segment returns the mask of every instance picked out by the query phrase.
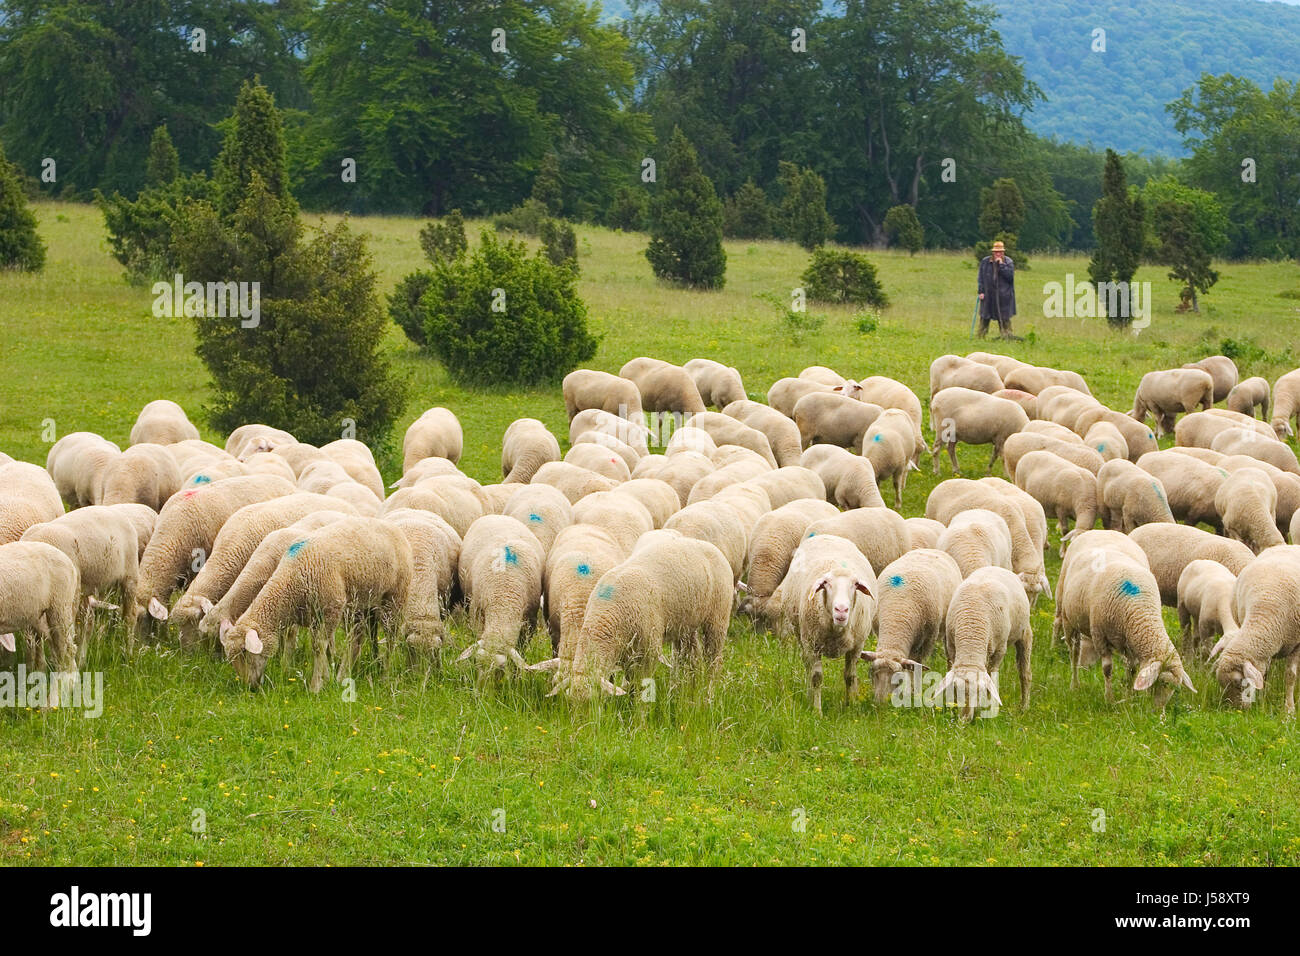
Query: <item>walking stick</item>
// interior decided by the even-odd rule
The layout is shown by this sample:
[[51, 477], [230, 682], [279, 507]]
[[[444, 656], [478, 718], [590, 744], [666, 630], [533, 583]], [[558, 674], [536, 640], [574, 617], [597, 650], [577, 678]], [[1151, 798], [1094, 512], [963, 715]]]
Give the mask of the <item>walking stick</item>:
[[975, 307], [973, 313], [970, 334], [970, 338], [975, 338], [976, 326], [978, 318], [980, 300], [977, 293], [977, 296], [975, 302]]

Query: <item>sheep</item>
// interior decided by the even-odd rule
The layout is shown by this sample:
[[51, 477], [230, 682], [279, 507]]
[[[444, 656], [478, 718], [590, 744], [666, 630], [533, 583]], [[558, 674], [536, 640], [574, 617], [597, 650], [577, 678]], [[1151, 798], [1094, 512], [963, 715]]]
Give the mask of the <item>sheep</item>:
[[711, 459], [718, 453], [718, 446], [710, 434], [703, 429], [692, 427], [688, 425], [675, 430], [664, 446], [664, 455], [669, 456], [686, 451], [693, 451], [706, 456]]
[[[871, 424], [863, 438], [862, 455], [871, 465], [876, 480], [892, 479], [895, 493], [895, 508], [900, 508], [908, 474], [912, 471], [919, 471], [916, 462], [921, 446], [916, 445], [916, 436], [914, 424], [906, 411], [896, 408], [888, 408]], [[871, 502], [877, 493], [860, 501], [861, 506]]]
[[945, 530], [945, 526], [940, 522], [924, 517], [914, 517], [905, 519], [909, 534], [910, 545], [913, 549], [926, 548], [933, 549], [937, 548], [940, 538]]
[[1081, 440], [1067, 441], [1036, 431], [1022, 431], [1008, 437], [1003, 446], [1003, 458], [1008, 477], [1014, 482], [1018, 465], [1023, 457], [1031, 452], [1046, 451], [1067, 462], [1086, 469], [1095, 475], [1105, 461], [1101, 454], [1083, 444]]
[[561, 457], [559, 443], [553, 434], [537, 419], [525, 418], [516, 420], [505, 430], [502, 445], [502, 467], [503, 483], [528, 484], [544, 464], [560, 461]]
[[270, 532], [287, 526], [316, 510], [352, 510], [340, 502], [323, 495], [307, 493], [295, 493], [249, 504], [237, 509], [224, 521], [197, 573], [171, 611], [149, 608], [155, 618], [173, 623], [178, 627], [181, 647], [189, 647], [197, 642], [199, 621], [213, 603], [221, 598], [233, 583], [259, 544]]
[[[723, 489], [711, 499], [720, 503], [724, 502], [734, 510], [745, 531], [747, 545], [759, 520], [774, 509], [773, 501], [767, 490], [758, 482], [750, 480]], [[819, 497], [806, 497], [793, 500], [823, 500]]]
[[1278, 529], [1276, 522], [1277, 489], [1267, 474], [1258, 468], [1242, 468], [1232, 472], [1222, 483], [1215, 496], [1215, 504], [1221, 518], [1225, 534], [1232, 539], [1243, 542], [1257, 554], [1270, 547], [1285, 544], [1285, 539]]
[[1037, 395], [1049, 386], [1062, 386], [1074, 389], [1085, 395], [1091, 395], [1091, 391], [1082, 375], [1074, 371], [1027, 365], [1021, 365], [1003, 377], [1004, 388], [1014, 389]]
[[739, 521], [735, 509], [724, 500], [716, 498], [692, 504], [674, 514], [664, 525], [666, 529], [679, 531], [683, 536], [713, 543], [722, 553], [732, 571], [733, 583], [739, 582], [744, 573], [749, 540], [747, 531]]
[[1197, 362], [1184, 364], [1183, 368], [1192, 369], [1200, 369], [1212, 375], [1213, 385], [1212, 403], [1223, 402], [1238, 382], [1239, 376], [1238, 368], [1231, 358], [1221, 355], [1203, 358]]
[[1269, 549], [1238, 575], [1233, 594], [1233, 611], [1239, 627], [1225, 634], [1210, 653], [1211, 661], [1216, 657], [1215, 675], [1228, 702], [1247, 708], [1264, 689], [1266, 675], [1273, 659], [1285, 659], [1284, 709], [1288, 719], [1295, 715], [1295, 691], [1300, 662], [1300, 549], [1293, 545]]
[[[1015, 484], [1036, 499], [1048, 513], [1056, 515], [1058, 531], [1062, 537], [1061, 550], [1062, 556], [1069, 534], [1093, 529], [1098, 513], [1098, 479], [1091, 471], [1065, 461], [1047, 451], [1034, 451], [1024, 456], [1017, 466]], [[1067, 533], [1067, 519], [1074, 519], [1074, 531]]]
[[709, 499], [725, 488], [770, 471], [764, 462], [742, 459], [723, 466], [703, 477], [694, 483], [686, 501], [686, 505]]
[[709, 699], [721, 665], [733, 594], [730, 568], [721, 552], [708, 542], [655, 531], [627, 559], [601, 575], [591, 593], [570, 659], [555, 658], [532, 667], [536, 670], [554, 671], [553, 695], [565, 690], [572, 699], [586, 699], [598, 690], [608, 694], [625, 693], [608, 678], [619, 665], [634, 684], [650, 674], [659, 662], [662, 644], [670, 640], [679, 658], [699, 658], [706, 670]]
[[321, 446], [321, 451], [343, 468], [348, 477], [372, 491], [379, 501], [383, 503], [385, 496], [385, 484], [377, 467], [372, 453], [366, 445], [354, 439], [340, 439]]
[[1221, 456], [1217, 466], [1228, 473], [1244, 468], [1255, 468], [1265, 473], [1273, 483], [1277, 493], [1277, 502], [1275, 514], [1278, 530], [1285, 532], [1289, 530], [1293, 517], [1300, 508], [1300, 475], [1283, 471], [1267, 463], [1252, 457], [1243, 455]]
[[353, 481], [346, 481], [333, 485], [325, 491], [326, 496], [337, 499], [347, 505], [359, 515], [377, 517], [384, 513], [385, 506], [378, 501], [370, 490]]
[[445, 407], [438, 406], [425, 411], [409, 426], [404, 434], [402, 447], [404, 472], [417, 462], [428, 457], [444, 458], [454, 463], [459, 462], [463, 449], [463, 429], [455, 414]]
[[288, 462], [284, 458], [269, 451], [259, 451], [246, 456], [241, 461], [248, 474], [274, 474], [291, 481], [296, 481], [296, 473]]
[[626, 419], [641, 420], [643, 413], [640, 393], [635, 383], [623, 377], [602, 371], [586, 369], [578, 369], [566, 375], [562, 382], [562, 391], [567, 416], [570, 421], [580, 412], [589, 409], [599, 409]]
[[573, 441], [573, 445], [589, 444], [601, 447], [613, 452], [622, 458], [630, 472], [644, 455], [642, 452], [614, 436], [601, 432], [591, 430], [581, 434]]
[[1129, 453], [1127, 441], [1119, 430], [1113, 423], [1105, 421], [1096, 421], [1087, 431], [1084, 437], [1084, 443], [1098, 453], [1104, 460], [1108, 461], [1116, 458], [1129, 459]]
[[989, 473], [1002, 452], [1004, 442], [1028, 423], [1028, 417], [1018, 404], [972, 389], [961, 387], [944, 388], [932, 396], [930, 408], [930, 419], [936, 433], [932, 454], [934, 472], [938, 475], [940, 448], [946, 445], [954, 474], [961, 472], [956, 457], [957, 442], [972, 444], [992, 444], [992, 452], [989, 465]]
[[1245, 380], [1235, 385], [1227, 395], [1226, 406], [1229, 410], [1254, 417], [1255, 409], [1258, 408], [1259, 419], [1269, 421], [1268, 411], [1270, 402], [1271, 390], [1268, 380], [1257, 376]]
[[120, 597], [122, 606], [128, 606], [133, 601], [138, 577], [140, 552], [138, 531], [132, 516], [123, 510], [110, 506], [88, 506], [28, 528], [20, 540], [43, 542], [59, 549], [77, 566], [82, 597], [89, 598], [89, 607], [106, 602], [115, 590]]
[[972, 361], [994, 367], [1004, 379], [1014, 369], [1025, 367], [1029, 364], [1015, 358], [995, 353], [979, 351], [967, 354], [966, 358]]
[[936, 702], [951, 695], [962, 708], [961, 719], [971, 721], [977, 703], [986, 693], [997, 707], [1003, 705], [999, 693], [999, 671], [1009, 643], [1015, 643], [1022, 711], [1029, 706], [1032, 683], [1031, 657], [1033, 634], [1030, 622], [1030, 605], [1019, 580], [1010, 570], [1000, 567], [984, 567], [966, 577], [954, 592], [945, 615], [944, 631], [948, 670], [933, 692]]
[[838, 393], [813, 392], [798, 400], [794, 409], [794, 420], [799, 429], [802, 447], [806, 448], [815, 443], [826, 443], [840, 445], [860, 454], [865, 434], [871, 425], [884, 411], [880, 406], [852, 399]]
[[834, 388], [843, 386], [848, 380], [837, 372], [825, 366], [810, 366], [801, 370], [798, 377], [803, 380], [813, 381], [826, 386]]
[[[1012, 546], [1012, 568], [1019, 576], [1032, 603], [1043, 591], [1051, 598], [1050, 584], [1047, 579], [1043, 559], [1043, 545], [1037, 528], [1032, 535], [1026, 517], [1028, 505], [1032, 505], [1038, 516], [1043, 511], [1036, 501], [1012, 485], [1000, 479], [986, 479], [979, 481], [964, 479], [948, 479], [935, 486], [927, 499], [925, 517], [947, 523], [959, 512], [974, 508], [983, 508], [994, 512], [1004, 519], [1011, 534]], [[1022, 502], [1018, 496], [1023, 496], [1027, 503]]]
[[64, 436], [52, 445], [46, 459], [46, 469], [62, 499], [79, 506], [99, 503], [99, 488], [102, 483], [101, 476], [106, 466], [120, 455], [120, 449], [116, 444], [90, 432], [75, 432]]
[[106, 462], [99, 476], [98, 504], [109, 505], [124, 503], [145, 504], [156, 511], [161, 509], [168, 498], [182, 487], [182, 476], [174, 460], [163, 446], [151, 443], [138, 443]]
[[730, 404], [747, 398], [739, 370], [708, 359], [698, 358], [686, 362], [683, 367], [693, 380], [705, 405], [714, 407], [720, 410]]
[[[51, 649], [55, 673], [69, 673], [76, 665], [75, 621], [81, 593], [81, 583], [76, 563], [58, 548], [42, 541], [16, 541], [0, 545], [0, 646], [11, 653], [16, 650], [15, 634], [27, 634], [28, 660], [34, 667], [44, 665], [46, 644]], [[48, 704], [58, 706], [60, 681], [56, 681]]]
[[1297, 427], [1300, 427], [1300, 368], [1281, 375], [1274, 384], [1272, 392], [1272, 410], [1270, 422], [1276, 436], [1280, 440], [1295, 436]]
[[1038, 414], [1038, 400], [1036, 395], [1016, 389], [1004, 388], [992, 393], [994, 397], [1010, 400], [1021, 406], [1031, 420], [1031, 424]]
[[138, 557], [142, 558], [145, 550], [153, 534], [158, 515], [154, 510], [145, 505], [134, 503], [127, 503], [104, 507], [115, 513], [125, 515], [131, 523], [136, 534]]
[[325, 460], [328, 456], [317, 447], [311, 444], [295, 442], [287, 445], [278, 445], [272, 449], [272, 453], [284, 459], [293, 470], [296, 476], [300, 476], [304, 468], [313, 461]]
[[688, 420], [690, 427], [701, 429], [708, 433], [718, 447], [733, 445], [745, 448], [756, 453], [774, 469], [778, 466], [769, 440], [766, 434], [745, 424], [736, 418], [717, 412], [703, 412], [692, 415]]
[[597, 445], [589, 443], [574, 444], [562, 461], [594, 472], [616, 482], [622, 482], [630, 479], [631, 471], [623, 458], [616, 453]]
[[487, 512], [482, 491], [469, 488], [455, 477], [442, 475], [426, 478], [409, 487], [398, 490], [385, 501], [383, 513], [405, 508], [429, 511], [442, 517], [463, 537], [473, 523]]
[[544, 554], [548, 552], [557, 535], [573, 522], [573, 507], [568, 498], [555, 487], [544, 484], [531, 484], [518, 487], [501, 513], [520, 521], [538, 539]]
[[814, 556], [809, 548], [804, 576], [813, 578], [813, 582], [803, 594], [792, 593], [789, 600], [797, 601], [796, 632], [804, 664], [808, 674], [812, 707], [820, 715], [822, 711], [823, 658], [843, 657], [846, 706], [857, 699], [859, 688], [857, 668], [868, 635], [874, 627], [877, 589], [876, 576], [867, 560], [859, 553]]
[[503, 513], [506, 505], [517, 488], [515, 484], [499, 483], [481, 485], [481, 492], [483, 497], [487, 502], [485, 513], [498, 514]]
[[963, 580], [982, 567], [1012, 568], [1012, 538], [1006, 520], [996, 513], [987, 509], [975, 508], [960, 512], [953, 516], [939, 538], [936, 547], [950, 555], [956, 563]]
[[743, 483], [762, 489], [767, 495], [769, 507], [774, 508], [801, 498], [827, 499], [827, 492], [823, 481], [816, 471], [799, 465], [795, 465], [761, 473], [748, 479]]
[[934, 360], [930, 366], [930, 393], [932, 399], [940, 391], [949, 387], [962, 387], [991, 394], [1005, 387], [1003, 380], [994, 368], [956, 355], [944, 355]]
[[630, 552], [640, 536], [654, 530], [653, 519], [648, 510], [633, 497], [622, 494], [616, 490], [594, 492], [573, 504], [573, 523], [595, 525], [604, 528], [619, 541], [625, 551]]
[[1257, 433], [1262, 439], [1271, 440], [1276, 437], [1270, 427], [1248, 416], [1221, 409], [1210, 409], [1206, 411], [1189, 414], [1179, 421], [1174, 430], [1176, 446], [1211, 448], [1214, 440], [1222, 433], [1235, 428]]
[[[342, 465], [328, 458], [308, 463], [299, 474], [296, 483], [300, 490], [313, 493], [323, 494], [331, 487], [339, 483], [352, 480]], [[205, 483], [215, 479], [206, 471], [202, 474], [200, 483]], [[225, 477], [219, 470], [209, 469], [213, 474]]]
[[841, 536], [827, 533], [805, 538], [793, 552], [781, 581], [769, 597], [763, 612], [763, 622], [770, 625], [778, 636], [797, 634], [800, 614], [805, 598], [827, 568], [831, 566], [870, 569], [869, 562], [853, 542]]
[[912, 423], [915, 448], [911, 458], [914, 463], [926, 444], [922, 429], [922, 410], [920, 400], [912, 390], [900, 382], [884, 376], [871, 376], [857, 383], [858, 388], [853, 396], [859, 400], [881, 406], [884, 410], [897, 409], [903, 411]]
[[834, 505], [824, 501], [797, 499], [758, 518], [751, 535], [746, 560], [746, 583], [741, 589], [743, 593], [738, 609], [740, 613], [753, 616], [759, 622], [767, 622], [766, 604], [787, 573], [792, 556], [810, 526], [820, 520], [837, 517], [838, 512]]
[[226, 460], [207, 461], [198, 463], [196, 470], [190, 473], [181, 472], [183, 476], [180, 486], [177, 490], [187, 490], [227, 478], [248, 475], [250, 471], [244, 464], [234, 459]]
[[748, 467], [752, 468], [755, 475], [773, 471], [774, 467], [771, 463], [752, 450], [736, 445], [727, 444], [716, 447], [708, 456], [716, 468], [720, 469], [732, 464], [743, 463]]
[[619, 485], [616, 490], [621, 494], [634, 498], [643, 505], [651, 516], [655, 528], [661, 528], [664, 524], [682, 505], [675, 489], [663, 480], [651, 478], [634, 478]]
[[458, 572], [461, 538], [449, 524], [435, 514], [411, 509], [397, 509], [386, 514], [383, 519], [399, 528], [406, 537], [412, 553], [412, 577], [402, 615], [403, 633], [408, 647], [424, 652], [431, 652], [440, 648], [446, 638], [442, 615], [450, 600]]
[[1128, 538], [1146, 554], [1150, 568], [1158, 583], [1161, 601], [1166, 606], [1177, 607], [1177, 582], [1187, 564], [1196, 559], [1214, 560], [1223, 565], [1231, 572], [1238, 575], [1256, 556], [1245, 544], [1186, 525], [1160, 523], [1144, 525], [1132, 531]]
[[226, 659], [251, 689], [260, 685], [268, 657], [278, 649], [281, 631], [293, 626], [313, 626], [313, 668], [307, 689], [317, 694], [327, 679], [328, 658], [334, 644], [334, 631], [347, 617], [353, 636], [339, 662], [338, 680], [346, 678], [359, 653], [364, 634], [356, 618], [366, 618], [372, 631], [377, 624], [395, 632], [408, 598], [414, 566], [410, 545], [401, 529], [380, 519], [348, 516], [309, 532], [288, 547], [273, 573], [247, 609], [234, 624], [222, 629], [219, 639]]
[[945, 630], [947, 610], [962, 579], [959, 569], [950, 555], [943, 551], [932, 549], [917, 549], [901, 556], [878, 573], [877, 609], [878, 637], [875, 650], [862, 652], [861, 658], [870, 662], [870, 672], [876, 703], [885, 703], [893, 694], [905, 692], [904, 668], [919, 672]]
[[389, 490], [396, 490], [414, 485], [424, 478], [445, 475], [457, 475], [462, 473], [456, 465], [446, 458], [433, 456], [422, 459], [412, 464], [404, 470], [401, 478], [389, 485]]
[[585, 496], [600, 491], [612, 490], [618, 486], [618, 482], [585, 468], [561, 460], [545, 463], [534, 475], [531, 483], [549, 484], [559, 489], [572, 503], [576, 503]]
[[26, 530], [34, 524], [53, 520], [64, 514], [64, 504], [55, 483], [43, 468], [29, 463], [15, 461], [0, 465], [0, 545], [18, 541]]
[[833, 391], [832, 387], [808, 379], [787, 377], [780, 379], [772, 385], [767, 394], [768, 405], [789, 419], [794, 419], [794, 408], [798, 401], [806, 395], [814, 392], [829, 393]]
[[1126, 460], [1116, 459], [1105, 463], [1096, 475], [1098, 510], [1104, 529], [1116, 528], [1128, 534], [1138, 526], [1150, 523], [1174, 523], [1174, 519], [1163, 484], [1159, 479]]
[[1189, 563], [1179, 577], [1177, 589], [1177, 609], [1181, 626], [1180, 646], [1185, 650], [1210, 649], [1210, 640], [1238, 629], [1232, 605], [1237, 576], [1216, 561], [1198, 560]]
[[1066, 386], [1048, 386], [1037, 395], [1037, 418], [1053, 422], [1077, 431], [1076, 420], [1085, 411], [1105, 409], [1103, 405], [1094, 398]]
[[129, 444], [134, 445], [147, 442], [165, 445], [192, 439], [199, 439], [200, 435], [197, 428], [192, 424], [181, 406], [169, 400], [154, 400], [145, 405], [140, 412], [130, 432]]
[[[1057, 597], [1061, 634], [1072, 649], [1072, 686], [1077, 686], [1077, 670], [1082, 658], [1084, 639], [1101, 661], [1107, 702], [1114, 700], [1111, 682], [1113, 655], [1117, 652], [1124, 656], [1134, 677], [1133, 690], [1141, 691], [1154, 687], [1155, 706], [1161, 711], [1178, 685], [1196, 691], [1164, 626], [1157, 583], [1152, 571], [1129, 555], [1118, 550], [1072, 547], [1065, 557]], [[1067, 568], [1088, 562], [1088, 571], [1079, 570], [1067, 575]]]
[[537, 540], [520, 521], [504, 515], [487, 515], [475, 522], [463, 539], [458, 571], [461, 590], [469, 606], [470, 625], [478, 638], [459, 655], [459, 662], [475, 657], [483, 670], [505, 670], [511, 665], [526, 667], [519, 649], [523, 638], [532, 634], [541, 602], [543, 569], [545, 557]]
[[873, 569], [879, 570], [909, 550], [911, 546], [905, 521], [897, 512], [882, 508], [857, 508], [810, 524], [805, 533], [805, 539], [825, 534], [836, 535], [851, 541], [871, 563]]
[[682, 367], [663, 362], [651, 365], [638, 363], [653, 362], [657, 360], [635, 359], [623, 366], [618, 375], [635, 383], [641, 398], [641, 408], [648, 412], [661, 413], [666, 412], [683, 416], [706, 411], [705, 404], [691, 374]]
[[237, 459], [259, 452], [268, 452], [278, 447], [297, 444], [297, 440], [290, 432], [260, 423], [252, 423], [239, 426], [232, 431], [225, 442], [224, 451]]
[[354, 515], [340, 511], [329, 510], [312, 512], [284, 528], [272, 531], [259, 543], [231, 585], [216, 602], [204, 597], [198, 601], [203, 611], [198, 624], [198, 632], [201, 640], [217, 641], [220, 632], [234, 622], [246, 611], [273, 573], [290, 545], [301, 539], [305, 533]]
[[543, 605], [554, 657], [571, 661], [577, 635], [581, 627], [590, 595], [600, 577], [607, 571], [627, 558], [629, 552], [620, 541], [604, 527], [588, 524], [574, 524], [567, 527], [557, 535], [546, 557], [543, 576]]
[[600, 409], [587, 409], [577, 413], [570, 422], [569, 438], [571, 445], [576, 443], [577, 437], [589, 431], [596, 431], [613, 436], [633, 448], [642, 456], [649, 453], [650, 430], [641, 418], [634, 419], [613, 414]]
[[652, 478], [664, 481], [677, 492], [680, 507], [688, 503], [691, 492], [695, 484], [716, 470], [711, 460], [704, 455], [694, 452], [683, 452], [672, 456], [650, 455], [643, 458], [633, 470], [631, 479]]
[[1128, 460], [1135, 462], [1141, 455], [1159, 448], [1155, 433], [1145, 423], [1137, 421], [1130, 416], [1095, 403], [1092, 407], [1082, 409], [1073, 420], [1072, 428], [1077, 434], [1084, 435], [1099, 421], [1105, 421], [1115, 426], [1123, 436], [1128, 447]]
[[1157, 478], [1165, 490], [1168, 505], [1175, 520], [1191, 525], [1204, 522], [1218, 529], [1222, 526], [1216, 498], [1219, 489], [1228, 477], [1228, 472], [1223, 468], [1172, 450], [1146, 453], [1138, 461], [1136, 466]]
[[1154, 413], [1157, 436], [1173, 431], [1177, 415], [1191, 411], [1199, 406], [1203, 411], [1213, 405], [1214, 380], [1210, 373], [1198, 368], [1182, 368], [1148, 372], [1143, 375], [1136, 392], [1131, 417], [1144, 423], [1148, 415]]
[[230, 516], [244, 506], [291, 494], [297, 491], [292, 484], [278, 477], [257, 475], [230, 478], [178, 493], [170, 498], [159, 513], [154, 533], [141, 560], [135, 599], [126, 609], [126, 616], [136, 631], [143, 632], [151, 620], [164, 620], [168, 617], [167, 602], [175, 589], [188, 583], [199, 569], [196, 565], [213, 550], [217, 535]]
[[1272, 436], [1265, 437], [1254, 431], [1232, 427], [1219, 433], [1211, 442], [1210, 449], [1229, 456], [1238, 455], [1246, 455], [1286, 472], [1300, 475], [1300, 464], [1294, 451], [1286, 444], [1276, 440]]
[[767, 439], [776, 464], [781, 467], [799, 463], [802, 452], [801, 439], [798, 429], [791, 419], [770, 406], [745, 399], [730, 403], [722, 409], [723, 414], [736, 418], [744, 424], [764, 434]]
[[1036, 419], [1031, 415], [1031, 419], [1024, 427], [1019, 434], [1037, 434], [1073, 444], [1080, 445], [1084, 444], [1084, 439], [1063, 425], [1051, 421]]
[[238, 462], [236, 458], [228, 453], [224, 449], [203, 440], [188, 439], [184, 441], [163, 446], [176, 462], [178, 468], [183, 476], [189, 476], [209, 466], [224, 462]]
[[825, 499], [841, 508], [847, 509], [863, 507], [886, 507], [877, 484], [875, 471], [869, 459], [856, 455], [836, 445], [816, 444], [803, 453], [801, 460], [802, 466], [815, 471], [825, 485]]

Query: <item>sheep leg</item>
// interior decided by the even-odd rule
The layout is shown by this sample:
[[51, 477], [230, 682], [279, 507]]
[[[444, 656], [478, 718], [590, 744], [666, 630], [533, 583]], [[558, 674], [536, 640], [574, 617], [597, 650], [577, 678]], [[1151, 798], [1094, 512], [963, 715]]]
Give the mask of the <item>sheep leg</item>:
[[328, 677], [328, 665], [330, 653], [333, 647], [335, 621], [323, 623], [313, 634], [313, 667], [308, 686], [309, 691], [313, 693], [319, 693]]
[[896, 473], [893, 478], [893, 482], [895, 491], [895, 510], [901, 510], [902, 497], [906, 481], [907, 471], [905, 467], [900, 473]]
[[820, 717], [822, 713], [822, 700], [823, 666], [820, 654], [804, 658], [808, 672], [810, 687], [811, 703], [813, 708]]
[[941, 436], [937, 433], [932, 449], [932, 469], [936, 476], [939, 472], [939, 465], [941, 450], [943, 443]]
[[960, 475], [960, 470], [956, 455], [956, 451], [957, 443], [955, 441], [948, 443], [947, 448], [952, 468], [953, 475]]
[[1295, 713], [1295, 694], [1297, 679], [1300, 674], [1300, 644], [1288, 657], [1285, 672], [1285, 689], [1284, 706], [1287, 719], [1294, 719]]
[[1114, 698], [1112, 684], [1113, 659], [1111, 650], [1107, 649], [1102, 653], [1101, 658], [1102, 670], [1105, 683], [1105, 698], [1108, 703], [1114, 703]]
[[859, 692], [858, 663], [860, 659], [861, 647], [852, 649], [845, 654], [845, 664], [844, 673], [846, 706], [851, 704], [857, 700]]
[[998, 443], [994, 443], [988, 467], [988, 474], [992, 475], [994, 466], [996, 463], [1001, 453], [1001, 448]]
[[1032, 685], [1032, 663], [1031, 659], [1032, 643], [1032, 631], [1028, 631], [1023, 640], [1016, 644], [1016, 654], [1021, 696], [1021, 709], [1026, 710], [1030, 704]]

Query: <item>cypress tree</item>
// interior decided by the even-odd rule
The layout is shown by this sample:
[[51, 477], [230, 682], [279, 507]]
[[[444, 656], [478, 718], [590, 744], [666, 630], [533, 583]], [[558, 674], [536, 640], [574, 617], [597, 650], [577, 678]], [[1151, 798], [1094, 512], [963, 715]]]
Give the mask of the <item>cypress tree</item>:
[[675, 128], [667, 148], [667, 155], [660, 171], [660, 188], [651, 205], [651, 239], [645, 253], [656, 276], [702, 288], [721, 288], [725, 282], [726, 255], [722, 243], [723, 211], [712, 182], [701, 170], [696, 152], [679, 128]]

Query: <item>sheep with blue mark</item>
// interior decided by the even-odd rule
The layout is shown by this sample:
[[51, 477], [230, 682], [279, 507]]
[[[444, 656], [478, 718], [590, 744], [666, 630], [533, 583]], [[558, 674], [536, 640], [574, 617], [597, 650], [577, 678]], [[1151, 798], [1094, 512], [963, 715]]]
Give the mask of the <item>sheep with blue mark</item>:
[[396, 509], [384, 515], [384, 520], [397, 526], [406, 537], [411, 548], [413, 562], [411, 583], [402, 617], [402, 634], [408, 647], [418, 653], [429, 654], [440, 649], [446, 638], [443, 613], [451, 602], [456, 581], [462, 542], [460, 537], [450, 525], [438, 515], [414, 509]]
[[822, 534], [838, 535], [852, 541], [867, 558], [877, 572], [910, 549], [911, 544], [905, 519], [895, 511], [885, 508], [856, 508], [810, 524], [804, 538]]
[[482, 671], [496, 672], [526, 665], [518, 647], [534, 631], [542, 595], [542, 580], [545, 558], [541, 545], [531, 531], [518, 519], [503, 515], [485, 515], [472, 524], [463, 539], [458, 568], [458, 578], [463, 596], [468, 603], [470, 627], [478, 637], [461, 653], [459, 661], [474, 657]]
[[1092, 424], [1083, 438], [1084, 443], [1093, 449], [1106, 461], [1118, 458], [1129, 459], [1128, 443], [1124, 436], [1112, 422], [1101, 420]]
[[[895, 408], [887, 408], [872, 424], [863, 439], [862, 455], [871, 465], [876, 481], [891, 480], [895, 491], [895, 508], [901, 508], [903, 493], [908, 475], [911, 471], [919, 471], [916, 461], [924, 445], [923, 439], [917, 444], [916, 426], [907, 411]], [[867, 495], [863, 503], [871, 499]]]
[[565, 496], [556, 488], [546, 484], [512, 485], [516, 489], [501, 514], [514, 518], [523, 523], [542, 545], [543, 553], [548, 553], [556, 536], [573, 522], [573, 507]]
[[1175, 522], [1163, 484], [1159, 479], [1127, 460], [1115, 459], [1104, 464], [1096, 476], [1098, 513], [1104, 528], [1118, 530], [1128, 533], [1145, 524]]
[[629, 552], [620, 541], [605, 528], [591, 524], [571, 524], [559, 533], [546, 557], [543, 578], [544, 609], [555, 658], [571, 660], [576, 637], [581, 627], [590, 595], [601, 575], [627, 558]]
[[1172, 449], [1144, 454], [1137, 462], [1137, 466], [1158, 479], [1164, 489], [1171, 512], [1176, 520], [1191, 525], [1206, 523], [1217, 529], [1223, 527], [1215, 498], [1219, 489], [1230, 475], [1225, 468]]

